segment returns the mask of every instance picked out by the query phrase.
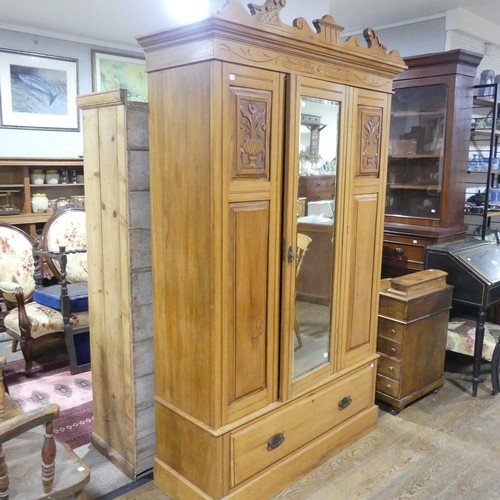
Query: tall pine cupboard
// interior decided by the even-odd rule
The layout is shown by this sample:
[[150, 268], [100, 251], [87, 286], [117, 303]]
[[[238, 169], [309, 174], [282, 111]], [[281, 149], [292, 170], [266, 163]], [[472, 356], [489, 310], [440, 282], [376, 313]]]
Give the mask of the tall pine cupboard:
[[[374, 401], [377, 356], [375, 350], [387, 162], [389, 112], [393, 77], [406, 67], [396, 51], [389, 54], [371, 29], [365, 31], [366, 45], [357, 38], [341, 41], [341, 29], [330, 15], [314, 22], [314, 29], [301, 17], [290, 27], [279, 21], [282, 2], [267, 1], [264, 6], [249, 5], [249, 12], [237, 1], [228, 1], [223, 9], [206, 20], [138, 39], [145, 51], [149, 83], [154, 345], [157, 448], [154, 472], [156, 485], [174, 498], [263, 498], [280, 489], [376, 425], [377, 411]], [[300, 224], [316, 224], [329, 233], [329, 257], [316, 260], [329, 293], [319, 301], [295, 300], [295, 281], [300, 260], [297, 243]], [[299, 154], [311, 158], [313, 144], [315, 164], [310, 167], [318, 174], [331, 176], [336, 189], [327, 214], [298, 216]], [[321, 124], [314, 138], [303, 122]], [[302, 261], [314, 254], [309, 247]]]

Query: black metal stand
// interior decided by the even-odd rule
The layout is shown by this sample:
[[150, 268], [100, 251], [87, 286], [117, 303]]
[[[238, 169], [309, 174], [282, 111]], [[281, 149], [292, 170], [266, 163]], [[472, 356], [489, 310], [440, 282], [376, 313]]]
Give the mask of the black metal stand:
[[483, 345], [484, 341], [484, 337], [486, 316], [486, 310], [484, 307], [480, 307], [478, 313], [475, 335], [474, 353], [473, 364], [472, 396], [475, 397], [477, 396], [477, 392], [481, 367]]

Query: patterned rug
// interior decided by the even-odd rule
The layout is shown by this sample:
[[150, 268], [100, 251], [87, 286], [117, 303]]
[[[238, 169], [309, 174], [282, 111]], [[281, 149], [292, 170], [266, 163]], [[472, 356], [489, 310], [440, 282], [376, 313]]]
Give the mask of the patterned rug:
[[10, 394], [20, 405], [26, 411], [42, 407], [50, 403], [57, 403], [60, 408], [60, 415], [55, 421], [54, 432], [58, 439], [67, 443], [74, 448], [90, 442], [90, 435], [93, 429], [92, 380], [90, 371], [74, 375], [70, 373], [67, 359], [63, 354], [47, 363], [33, 365], [33, 375], [28, 378], [24, 373], [24, 360], [8, 362], [4, 370], [5, 377]]

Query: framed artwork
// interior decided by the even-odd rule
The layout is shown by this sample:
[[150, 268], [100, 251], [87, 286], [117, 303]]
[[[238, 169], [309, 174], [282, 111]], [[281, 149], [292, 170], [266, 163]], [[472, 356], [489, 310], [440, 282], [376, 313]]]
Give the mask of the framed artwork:
[[63, 130], [79, 130], [79, 115], [76, 103], [76, 98], [78, 91], [78, 60], [25, 52], [0, 49], [0, 87], [1, 127], [12, 128]]
[[126, 89], [128, 100], [133, 101], [148, 102], [147, 89], [147, 76], [145, 70], [145, 58], [126, 56], [112, 53], [96, 51], [92, 52], [93, 91], [103, 91], [120, 89]]

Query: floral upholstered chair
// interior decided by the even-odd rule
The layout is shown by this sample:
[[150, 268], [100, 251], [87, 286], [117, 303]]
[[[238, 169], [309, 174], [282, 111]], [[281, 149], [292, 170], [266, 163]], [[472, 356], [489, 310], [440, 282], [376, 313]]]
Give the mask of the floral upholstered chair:
[[[42, 234], [42, 242], [41, 246], [43, 250], [57, 252], [62, 245], [68, 252], [75, 249], [86, 249], [86, 215], [83, 208], [69, 208], [55, 214], [45, 225]], [[67, 260], [67, 279], [69, 283], [86, 283], [88, 279], [87, 266], [87, 253], [81, 253], [69, 254]], [[48, 260], [48, 264], [52, 271], [57, 276], [60, 272], [58, 261]]]
[[[21, 348], [26, 364], [26, 373], [30, 375], [32, 367], [32, 350], [34, 346], [57, 336], [62, 336], [63, 328], [62, 316], [52, 309], [32, 302], [33, 293], [35, 289], [34, 270], [34, 261], [32, 252], [33, 240], [25, 233], [16, 227], [6, 223], [0, 223], [0, 290], [2, 299], [2, 307], [3, 325], [6, 331], [13, 339], [13, 352], [17, 349], [18, 342], [22, 343]], [[23, 314], [19, 313], [21, 307]]]
[[[73, 330], [87, 332], [87, 339], [89, 330], [88, 305], [71, 310], [70, 291], [68, 298], [66, 312], [62, 310], [63, 301], [61, 295], [63, 283], [67, 290], [67, 273], [61, 266], [60, 252], [53, 255], [54, 259], [50, 258], [45, 259], [50, 266], [57, 270], [57, 278], [62, 282], [52, 290], [52, 301], [47, 301], [45, 292], [52, 287], [42, 288], [42, 275], [38, 263], [42, 251], [35, 245], [29, 236], [19, 229], [6, 223], [0, 223], [0, 245], [2, 249], [0, 256], [0, 291], [3, 299], [2, 308], [3, 323], [5, 330], [13, 339], [13, 351], [20, 345], [26, 365], [25, 371], [28, 376], [32, 372], [33, 350], [38, 346], [59, 337], [65, 339], [72, 371], [77, 364], [71, 362], [75, 359], [74, 343], [68, 341], [68, 336]], [[84, 248], [82, 253], [70, 254], [76, 267], [76, 262], [85, 261], [85, 277], [86, 275], [86, 260], [79, 257], [87, 254]], [[88, 354], [85, 361], [79, 364], [89, 370], [90, 359]], [[78, 298], [87, 296], [86, 285], [84, 292], [76, 290]], [[83, 271], [76, 271], [76, 274], [83, 275]], [[76, 230], [73, 234], [80, 234]]]

